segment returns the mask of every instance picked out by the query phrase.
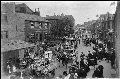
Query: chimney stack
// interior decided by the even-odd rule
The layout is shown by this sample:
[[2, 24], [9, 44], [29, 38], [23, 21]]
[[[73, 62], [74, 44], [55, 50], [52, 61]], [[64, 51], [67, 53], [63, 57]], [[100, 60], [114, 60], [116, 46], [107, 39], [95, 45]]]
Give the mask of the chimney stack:
[[39, 12], [39, 7], [38, 10]]
[[55, 12], [54, 15], [55, 17]]
[[64, 16], [63, 12], [61, 15], [62, 16]]
[[40, 17], [40, 12], [38, 7], [38, 14]]

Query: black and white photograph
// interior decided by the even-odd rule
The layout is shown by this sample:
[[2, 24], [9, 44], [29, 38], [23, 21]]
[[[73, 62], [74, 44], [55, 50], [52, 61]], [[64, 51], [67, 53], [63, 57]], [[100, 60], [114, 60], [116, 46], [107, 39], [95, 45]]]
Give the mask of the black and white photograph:
[[120, 78], [120, 1], [1, 1], [1, 79], [85, 79], [90, 78], [88, 79], [94, 78], [92, 79], [101, 78]]

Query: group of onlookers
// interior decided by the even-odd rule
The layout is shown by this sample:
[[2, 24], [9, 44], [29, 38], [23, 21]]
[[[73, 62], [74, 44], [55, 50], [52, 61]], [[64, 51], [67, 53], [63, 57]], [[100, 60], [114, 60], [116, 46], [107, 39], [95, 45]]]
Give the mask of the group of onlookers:
[[98, 65], [98, 61], [105, 61], [110, 62], [112, 67], [114, 66], [115, 60], [115, 54], [114, 49], [110, 52], [108, 51], [106, 45], [103, 43], [98, 43], [98, 39], [91, 38], [91, 40], [89, 37], [87, 40], [86, 38], [83, 42], [85, 43], [85, 46], [89, 46], [87, 45], [91, 46], [91, 44], [94, 44], [93, 51], [93, 52], [88, 51], [88, 55], [85, 55], [82, 51], [80, 57], [80, 61], [77, 61], [77, 60], [73, 63], [69, 69], [69, 73], [68, 74], [65, 70], [63, 73], [64, 73], [63, 76], [65, 73], [65, 77], [63, 78], [61, 74], [58, 78], [55, 79], [72, 79], [86, 78], [87, 74], [90, 70], [90, 66], [93, 66], [94, 68], [94, 73], [92, 75], [93, 78], [104, 78], [103, 73], [103, 69], [105, 68], [101, 65]]

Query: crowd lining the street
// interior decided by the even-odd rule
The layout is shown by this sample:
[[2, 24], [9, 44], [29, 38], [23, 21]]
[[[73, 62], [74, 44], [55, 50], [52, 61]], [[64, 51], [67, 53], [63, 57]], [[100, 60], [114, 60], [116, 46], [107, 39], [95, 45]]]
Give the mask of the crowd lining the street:
[[[94, 78], [104, 78], [103, 73], [103, 69], [105, 68], [101, 65], [98, 65], [98, 61], [100, 62], [104, 60], [111, 63], [111, 66], [114, 67], [115, 53], [113, 48], [112, 51], [108, 51], [107, 48], [107, 46], [104, 42], [98, 43], [98, 39], [92, 38], [88, 38], [84, 39], [81, 37], [76, 38], [74, 37], [75, 38], [64, 43], [58, 43], [54, 49], [55, 50], [51, 50], [50, 47], [46, 49], [47, 48], [43, 48], [43, 51], [41, 51], [41, 55], [40, 55], [36, 53], [32, 54], [33, 53], [30, 53], [35, 51], [31, 49], [25, 52], [24, 59], [20, 60], [19, 59], [17, 60], [18, 62], [17, 66], [14, 65], [10, 62], [13, 60], [9, 59], [8, 63], [7, 61], [8, 66], [7, 67], [9, 71], [10, 79], [17, 79], [25, 77], [29, 79], [32, 78], [30, 79], [43, 78], [41, 79], [50, 78], [54, 78], [56, 69], [60, 67], [60, 63], [62, 62], [62, 65], [66, 67], [66, 69], [69, 69], [69, 73], [66, 72], [68, 71], [63, 71], [63, 74], [60, 74], [58, 78], [57, 76], [55, 79], [73, 79], [86, 78], [87, 74], [90, 70], [90, 66], [93, 66], [95, 70], [92, 76]], [[80, 61], [78, 61], [78, 53], [76, 50], [81, 42], [81, 41], [83, 42], [85, 46], [91, 46], [91, 44], [94, 44], [93, 51], [93, 52], [88, 51], [88, 55], [85, 55], [84, 52], [81, 52], [80, 59]], [[52, 53], [53, 53], [51, 57], [49, 56], [46, 59], [45, 55], [45, 51], [52, 51]], [[71, 63], [71, 66], [68, 66], [68, 63]], [[64, 75], [64, 78], [63, 77], [62, 75]], [[56, 63], [59, 62], [59, 64]], [[49, 55], [51, 54], [47, 54]], [[80, 40], [81, 39], [83, 40]], [[70, 50], [71, 49], [73, 50]]]

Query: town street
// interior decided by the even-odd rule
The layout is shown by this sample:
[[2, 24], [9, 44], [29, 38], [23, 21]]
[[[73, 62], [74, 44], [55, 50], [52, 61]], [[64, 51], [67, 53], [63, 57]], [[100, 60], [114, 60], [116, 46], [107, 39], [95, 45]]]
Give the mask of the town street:
[[[98, 60], [98, 65], [103, 65], [104, 68], [103, 73], [104, 78], [111, 78], [112, 76], [110, 75], [116, 71], [112, 69], [111, 68], [111, 64], [109, 63], [106, 62], [108, 61], [103, 61], [99, 62]], [[82, 51], [86, 56], [88, 53], [88, 51], [92, 52], [93, 51], [92, 48], [94, 45], [95, 44], [90, 44], [92, 45], [87, 47], [85, 46], [84, 45], [82, 41], [81, 42], [78, 46], [77, 50], [75, 51], [78, 51], [78, 56], [77, 54], [78, 58], [78, 61], [80, 61], [80, 56]], [[63, 74], [63, 70], [64, 71], [68, 70], [66, 71], [69, 72], [69, 69], [66, 69], [65, 66], [59, 68], [58, 66], [58, 70], [57, 68], [55, 72], [55, 77], [56, 77]], [[92, 75], [94, 71], [94, 69], [91, 65], [90, 70], [88, 73], [86, 78], [92, 78]], [[68, 65], [69, 66], [71, 63], [68, 64]], [[81, 40], [82, 40], [82, 39], [81, 38]]]
[[120, 45], [119, 47], [120, 38], [119, 40], [120, 18], [120, 1], [103, 1], [99, 2], [95, 1], [94, 2], [90, 1], [86, 2], [82, 1], [72, 2], [63, 2], [59, 1], [49, 2], [41, 2], [35, 1], [34, 3], [29, 1], [21, 2], [16, 2], [2, 1], [1, 6], [1, 71], [2, 79], [70, 79], [93, 78], [120, 78], [119, 72], [120, 68], [119, 59]]

